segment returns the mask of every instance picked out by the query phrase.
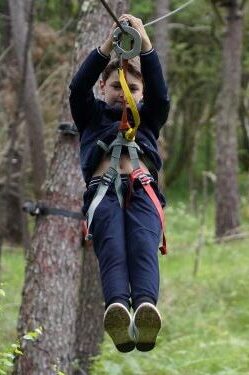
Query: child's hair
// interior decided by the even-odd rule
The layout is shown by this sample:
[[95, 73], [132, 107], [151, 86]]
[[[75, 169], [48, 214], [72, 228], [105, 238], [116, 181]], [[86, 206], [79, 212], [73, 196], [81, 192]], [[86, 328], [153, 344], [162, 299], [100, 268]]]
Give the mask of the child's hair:
[[[136, 77], [137, 78], [142, 80], [142, 77], [140, 63], [139, 59], [135, 58], [129, 60], [127, 69], [129, 73]], [[107, 66], [102, 73], [102, 78], [104, 82], [107, 80], [112, 73], [114, 71], [118, 69], [119, 67], [119, 60], [117, 59], [113, 59]]]

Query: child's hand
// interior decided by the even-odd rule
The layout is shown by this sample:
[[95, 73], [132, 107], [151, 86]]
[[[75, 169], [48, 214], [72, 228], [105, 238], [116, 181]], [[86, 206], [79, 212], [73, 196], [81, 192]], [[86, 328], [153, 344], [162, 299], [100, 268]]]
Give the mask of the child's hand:
[[100, 50], [104, 55], [109, 56], [113, 48], [113, 37], [112, 39], [113, 33], [114, 31], [117, 27], [116, 23], [113, 23], [113, 24], [110, 31], [108, 36], [105, 42], [100, 46]]
[[132, 27], [137, 30], [140, 34], [142, 39], [142, 45], [141, 52], [147, 52], [152, 49], [152, 45], [150, 40], [144, 27], [142, 20], [133, 16], [129, 14], [123, 14], [119, 19], [119, 21], [129, 21]]

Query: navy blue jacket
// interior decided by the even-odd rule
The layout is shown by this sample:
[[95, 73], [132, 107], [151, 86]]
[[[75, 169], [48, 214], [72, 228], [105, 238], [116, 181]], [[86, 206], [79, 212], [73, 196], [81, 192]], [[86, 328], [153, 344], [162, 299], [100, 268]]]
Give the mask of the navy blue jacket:
[[[100, 53], [99, 49], [94, 49], [83, 63], [74, 77], [70, 85], [71, 92], [69, 97], [72, 116], [80, 135], [80, 157], [81, 167], [86, 184], [88, 184], [93, 174], [101, 160], [104, 152], [96, 143], [99, 139], [109, 145], [116, 137], [122, 114], [122, 108], [112, 107], [103, 101], [95, 99], [92, 88], [111, 59]], [[144, 82], [143, 102], [138, 105], [141, 121], [136, 137], [136, 141], [143, 151], [149, 161], [148, 169], [152, 165], [156, 171], [159, 171], [161, 164], [161, 160], [158, 153], [156, 141], [158, 138], [160, 129], [167, 119], [169, 108], [169, 100], [166, 86], [157, 54], [154, 49], [148, 52], [140, 55], [141, 67], [141, 71]]]

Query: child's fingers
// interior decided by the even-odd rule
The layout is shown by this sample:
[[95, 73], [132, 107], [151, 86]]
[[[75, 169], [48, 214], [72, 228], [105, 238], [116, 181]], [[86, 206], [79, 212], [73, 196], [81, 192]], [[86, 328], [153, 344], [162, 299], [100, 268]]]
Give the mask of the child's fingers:
[[120, 16], [118, 20], [119, 20], [119, 22], [125, 21], [129, 21], [129, 19], [127, 15], [123, 15], [121, 16]]
[[144, 28], [142, 20], [139, 18], [137, 18], [129, 14], [123, 14], [119, 19], [120, 23], [122, 21], [129, 21], [132, 27], [133, 27], [138, 30], [142, 31]]

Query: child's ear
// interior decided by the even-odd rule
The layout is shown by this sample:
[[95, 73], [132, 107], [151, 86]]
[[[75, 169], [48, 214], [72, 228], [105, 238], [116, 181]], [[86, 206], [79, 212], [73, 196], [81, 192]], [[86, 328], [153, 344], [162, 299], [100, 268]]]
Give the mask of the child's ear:
[[102, 79], [100, 79], [99, 84], [101, 90], [101, 94], [104, 95], [105, 95], [105, 89], [104, 91], [105, 83]]

